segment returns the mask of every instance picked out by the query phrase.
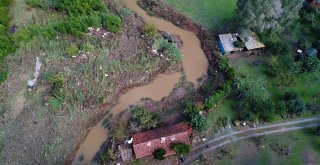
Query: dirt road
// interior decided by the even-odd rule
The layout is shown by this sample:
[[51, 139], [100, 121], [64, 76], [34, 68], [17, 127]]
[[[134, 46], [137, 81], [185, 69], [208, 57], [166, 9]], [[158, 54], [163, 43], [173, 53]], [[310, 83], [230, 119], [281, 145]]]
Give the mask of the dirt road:
[[279, 123], [261, 126], [254, 128], [250, 128], [245, 130], [237, 131], [222, 135], [214, 138], [208, 141], [193, 148], [191, 152], [186, 158], [184, 164], [187, 164], [197, 159], [203, 154], [210, 152], [227, 144], [241, 140], [249, 138], [254, 137], [279, 133], [293, 131], [302, 129], [315, 127], [320, 126], [320, 116], [317, 116], [317, 117], [301, 119], [297, 120]]

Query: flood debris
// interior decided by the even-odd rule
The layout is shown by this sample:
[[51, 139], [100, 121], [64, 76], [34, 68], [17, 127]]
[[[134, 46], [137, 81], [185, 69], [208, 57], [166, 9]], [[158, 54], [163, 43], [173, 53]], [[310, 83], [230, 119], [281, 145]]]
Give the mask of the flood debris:
[[36, 62], [35, 71], [33, 75], [32, 79], [28, 80], [27, 84], [28, 90], [28, 91], [32, 91], [36, 85], [37, 83], [38, 76], [39, 76], [42, 64], [39, 58], [40, 57], [36, 57]]

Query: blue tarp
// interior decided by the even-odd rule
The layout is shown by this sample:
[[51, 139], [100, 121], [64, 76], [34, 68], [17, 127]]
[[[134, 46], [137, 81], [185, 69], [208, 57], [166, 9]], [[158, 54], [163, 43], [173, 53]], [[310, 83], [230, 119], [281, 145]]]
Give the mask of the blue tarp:
[[224, 48], [220, 39], [219, 39], [218, 43], [220, 51], [224, 56], [225, 52]]

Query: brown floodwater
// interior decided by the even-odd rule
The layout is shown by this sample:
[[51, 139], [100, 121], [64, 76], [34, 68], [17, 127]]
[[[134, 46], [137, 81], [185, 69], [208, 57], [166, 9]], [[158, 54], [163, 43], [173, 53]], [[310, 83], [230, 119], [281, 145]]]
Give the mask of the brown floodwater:
[[[207, 71], [208, 66], [208, 62], [206, 56], [201, 48], [200, 41], [197, 36], [193, 33], [189, 31], [179, 28], [172, 23], [168, 21], [158, 18], [147, 15], [147, 13], [136, 4], [136, 0], [125, 0], [124, 2], [127, 7], [144, 19], [145, 22], [149, 24], [154, 24], [158, 30], [168, 32], [175, 35], [179, 36], [183, 42], [182, 50], [183, 56], [183, 66], [187, 81], [191, 82], [197, 85], [197, 79], [205, 75]], [[170, 94], [181, 77], [180, 73], [176, 73], [168, 75], [160, 74], [152, 82], [147, 85], [141, 87], [137, 87], [130, 90], [126, 93], [121, 96], [117, 105], [111, 109], [108, 114], [116, 115], [126, 110], [131, 105], [133, 105], [139, 101], [143, 98], [149, 98], [154, 100], [159, 101]], [[97, 125], [92, 128], [78, 150], [72, 164], [88, 164], [93, 158], [98, 151], [101, 145], [104, 143], [108, 136], [107, 130], [102, 127], [102, 119]], [[78, 160], [80, 156], [83, 156], [82, 161]]]

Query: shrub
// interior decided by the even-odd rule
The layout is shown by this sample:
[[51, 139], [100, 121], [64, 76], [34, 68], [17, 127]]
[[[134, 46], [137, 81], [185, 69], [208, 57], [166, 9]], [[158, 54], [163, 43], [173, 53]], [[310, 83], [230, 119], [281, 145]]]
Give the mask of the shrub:
[[199, 132], [202, 132], [206, 130], [207, 126], [208, 125], [207, 120], [204, 116], [199, 114], [195, 114], [195, 115], [190, 116], [190, 125], [191, 127]]
[[83, 44], [82, 43], [81, 50], [85, 52], [90, 52], [94, 50], [95, 48], [96, 47], [88, 42], [87, 42]]
[[56, 111], [62, 109], [63, 107], [63, 101], [57, 98], [51, 98], [48, 100], [48, 104], [50, 107], [51, 108]]
[[103, 27], [109, 31], [113, 32], [115, 33], [120, 32], [122, 24], [121, 26], [121, 19], [117, 16], [110, 14], [103, 14], [102, 17], [102, 23]]
[[205, 109], [209, 110], [210, 109], [211, 109], [219, 103], [226, 95], [230, 93], [232, 86], [232, 82], [230, 81], [226, 81], [216, 93], [211, 96], [208, 97], [205, 101], [204, 105]]
[[69, 57], [73, 57], [78, 55], [79, 51], [78, 47], [74, 44], [71, 44], [67, 49], [67, 54]]
[[229, 62], [227, 58], [220, 58], [218, 65], [219, 69], [222, 69], [220, 70], [225, 71], [229, 69]]
[[201, 107], [198, 106], [193, 103], [194, 102], [188, 101], [186, 104], [184, 112], [186, 115], [190, 116], [198, 114], [200, 114], [198, 113], [202, 110]]
[[175, 151], [177, 154], [186, 155], [190, 153], [190, 145], [185, 144], [180, 142], [176, 143], [174, 143], [171, 145], [171, 149]]
[[259, 119], [265, 121], [269, 122], [273, 120], [274, 119], [275, 107], [274, 103], [269, 99], [265, 100], [261, 99], [255, 99], [252, 104], [253, 112], [254, 112], [259, 115]]
[[143, 108], [141, 107], [137, 107], [132, 110], [132, 115], [133, 119], [137, 121], [142, 128], [147, 129], [156, 128], [161, 121], [162, 121], [162, 117], [157, 113], [151, 113]]
[[144, 34], [148, 36], [153, 37], [155, 36], [157, 32], [156, 27], [154, 24], [146, 24], [143, 29]]
[[283, 97], [283, 99], [286, 105], [288, 112], [289, 113], [293, 115], [299, 115], [303, 114], [306, 109], [306, 106], [303, 100], [301, 100], [295, 92], [291, 91], [292, 92], [286, 92]]
[[303, 59], [302, 62], [302, 70], [303, 72], [307, 72], [309, 73], [318, 71], [320, 68], [320, 60], [316, 57], [307, 57]]
[[286, 103], [283, 101], [279, 101], [281, 102], [278, 102], [276, 110], [276, 113], [280, 115], [280, 116], [284, 116], [287, 112], [287, 110]]
[[286, 102], [286, 105], [289, 113], [294, 114], [299, 116], [301, 115], [305, 112], [306, 108], [306, 106], [304, 102], [302, 101], [304, 100], [298, 99], [292, 99], [294, 100], [290, 100]]
[[164, 160], [165, 159], [164, 156], [166, 154], [166, 150], [162, 148], [158, 148], [160, 149], [156, 149], [153, 153], [154, 159], [160, 160]]
[[181, 61], [182, 59], [182, 55], [178, 47], [174, 44], [168, 42], [168, 40], [163, 39], [159, 39], [155, 41], [153, 47], [161, 52], [163, 52], [164, 55], [173, 60], [177, 61]]

